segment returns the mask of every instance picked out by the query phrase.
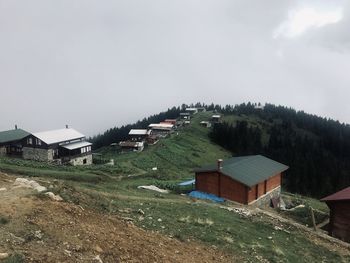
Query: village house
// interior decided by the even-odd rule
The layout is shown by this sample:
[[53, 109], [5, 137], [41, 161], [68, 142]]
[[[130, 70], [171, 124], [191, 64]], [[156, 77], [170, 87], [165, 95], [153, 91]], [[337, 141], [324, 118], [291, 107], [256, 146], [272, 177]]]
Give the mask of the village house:
[[204, 107], [198, 107], [197, 110], [199, 112], [206, 112], [206, 108]]
[[5, 131], [0, 132], [0, 156], [16, 156], [21, 157], [22, 155], [22, 145], [21, 140], [30, 134], [30, 133], [27, 132], [21, 129], [18, 129], [16, 124], [15, 129], [11, 130]]
[[173, 131], [174, 127], [174, 125], [173, 124], [165, 123], [159, 123], [157, 124], [150, 124], [149, 127], [151, 130], [151, 134], [160, 137], [164, 137], [171, 133]]
[[328, 233], [332, 236], [340, 239], [347, 242], [350, 242], [350, 187], [346, 188], [320, 200], [326, 203], [330, 210], [330, 221], [328, 225]]
[[128, 141], [121, 141], [119, 144], [120, 147], [122, 152], [131, 152], [129, 151], [139, 152], [143, 151], [144, 147], [144, 142]]
[[88, 165], [92, 164], [91, 143], [86, 141], [85, 135], [84, 135], [73, 129], [67, 127], [66, 129], [62, 129], [40, 132], [31, 134], [22, 139], [23, 151], [23, 158], [25, 159], [41, 161], [54, 162], [61, 164], [65, 164], [68, 163], [72, 165]]
[[192, 115], [198, 113], [198, 112], [197, 108], [186, 108], [185, 111], [186, 112], [191, 114]]
[[221, 122], [221, 115], [217, 114], [213, 114], [215, 115], [212, 115], [211, 119], [213, 123], [217, 123]]
[[211, 123], [208, 121], [202, 121], [201, 120], [200, 125], [204, 127], [209, 128], [211, 127]]
[[187, 112], [184, 112], [180, 113], [180, 119], [183, 120], [190, 120], [191, 118], [191, 114]]
[[205, 166], [195, 170], [195, 186], [197, 191], [199, 191], [213, 194], [223, 198], [245, 204], [254, 204], [260, 206], [270, 205], [272, 200], [279, 200], [281, 188], [282, 176], [283, 172], [289, 168], [285, 165], [260, 155], [251, 156], [233, 157], [224, 161], [219, 159], [217, 164]]
[[177, 120], [175, 119], [166, 119], [162, 122], [160, 123], [166, 123], [174, 125], [174, 126], [177, 125]]
[[151, 130], [143, 129], [131, 129], [128, 134], [130, 138], [131, 141], [136, 141], [140, 142], [145, 141], [150, 134], [151, 132]]

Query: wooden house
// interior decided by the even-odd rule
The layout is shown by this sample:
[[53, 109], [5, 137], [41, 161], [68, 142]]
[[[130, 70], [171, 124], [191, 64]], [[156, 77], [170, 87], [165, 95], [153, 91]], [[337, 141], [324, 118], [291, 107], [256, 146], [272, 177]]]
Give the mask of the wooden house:
[[198, 112], [197, 108], [186, 108], [185, 111], [186, 112], [191, 114], [192, 115], [198, 113]]
[[217, 123], [221, 122], [221, 115], [219, 114], [216, 114], [212, 115], [211, 119], [213, 123]]
[[320, 200], [326, 203], [330, 210], [330, 221], [328, 227], [328, 231], [331, 236], [335, 237], [347, 242], [350, 242], [350, 187], [346, 188]]
[[86, 141], [85, 135], [84, 135], [73, 129], [67, 127], [66, 129], [61, 129], [42, 132], [34, 133], [27, 136], [22, 140], [23, 150], [23, 158], [32, 160], [54, 162], [61, 164], [68, 163], [74, 165], [88, 165], [92, 163], [91, 143]]
[[162, 122], [160, 123], [166, 123], [174, 125], [177, 125], [177, 120], [175, 119], [166, 119]]
[[211, 127], [211, 123], [208, 121], [202, 121], [201, 120], [200, 125], [204, 127], [209, 128]]
[[199, 112], [206, 112], [206, 108], [204, 107], [198, 107], [197, 110]]
[[151, 131], [146, 129], [131, 129], [128, 134], [130, 138], [131, 141], [136, 141], [140, 142], [145, 141], [148, 136], [150, 135]]
[[119, 144], [120, 147], [122, 152], [128, 152], [132, 151], [139, 152], [143, 151], [144, 147], [144, 142], [126, 141], [121, 141]]
[[191, 118], [191, 114], [187, 112], [184, 112], [180, 113], [180, 119], [183, 120], [190, 120]]
[[156, 124], [150, 124], [149, 127], [151, 130], [151, 134], [160, 137], [164, 137], [171, 133], [173, 131], [174, 127], [174, 125], [173, 124], [165, 123], [158, 123]]
[[282, 164], [260, 155], [251, 156], [233, 157], [224, 161], [220, 159], [217, 164], [205, 166], [195, 170], [196, 190], [199, 191], [213, 194], [223, 198], [245, 204], [270, 205], [272, 199], [279, 200], [283, 172], [287, 170], [288, 166]]
[[0, 132], [0, 156], [18, 156], [18, 157], [22, 156], [22, 142], [21, 144], [22, 139], [31, 134], [21, 129], [18, 129], [16, 125], [15, 129]]

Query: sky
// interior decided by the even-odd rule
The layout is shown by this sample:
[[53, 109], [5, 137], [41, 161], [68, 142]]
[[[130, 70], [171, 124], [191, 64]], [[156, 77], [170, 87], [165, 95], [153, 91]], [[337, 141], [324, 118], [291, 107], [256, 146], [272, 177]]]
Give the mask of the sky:
[[350, 122], [350, 1], [342, 0], [284, 0], [249, 1], [243, 0], [155, 0], [151, 1], [137, 0], [120, 1], [116, 0], [93, 1], [89, 0], [34, 0], [30, 1], [0, 0], [0, 130], [12, 129], [16, 123], [21, 128], [33, 132], [64, 128], [66, 124], [90, 136], [100, 133], [109, 128], [130, 123], [177, 105], [200, 102], [222, 104], [238, 104], [249, 101], [282, 105], [344, 122]]

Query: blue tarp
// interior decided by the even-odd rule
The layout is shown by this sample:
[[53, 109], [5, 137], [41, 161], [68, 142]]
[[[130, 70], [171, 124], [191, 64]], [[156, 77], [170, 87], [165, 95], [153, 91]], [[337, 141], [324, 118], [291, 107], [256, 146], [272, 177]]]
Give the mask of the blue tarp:
[[191, 185], [195, 183], [195, 179], [187, 181], [185, 181], [178, 184], [180, 186], [184, 186]]
[[213, 194], [206, 193], [198, 191], [193, 191], [189, 193], [189, 196], [195, 198], [202, 199], [206, 199], [211, 200], [217, 202], [222, 202], [226, 201], [224, 199], [217, 196]]

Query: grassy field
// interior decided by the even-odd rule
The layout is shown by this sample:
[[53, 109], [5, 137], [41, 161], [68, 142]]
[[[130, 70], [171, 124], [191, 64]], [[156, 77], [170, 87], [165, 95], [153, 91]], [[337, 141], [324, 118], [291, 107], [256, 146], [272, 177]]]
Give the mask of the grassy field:
[[[63, 180], [55, 183], [53, 191], [61, 195], [65, 200], [96, 209], [104, 213], [114, 214], [131, 220], [138, 226], [148, 230], [160, 232], [185, 242], [189, 239], [199, 241], [211, 246], [216, 246], [233, 255], [237, 262], [349, 262], [350, 258], [330, 249], [321, 243], [316, 243], [309, 239], [304, 232], [289, 225], [280, 225], [276, 229], [276, 222], [266, 217], [259, 215], [246, 216], [225, 210], [215, 203], [191, 200], [190, 198], [172, 192], [168, 194], [161, 194], [146, 190], [138, 189], [137, 186], [154, 184], [160, 186], [172, 186], [183, 180], [193, 178], [192, 169], [201, 165], [214, 162], [219, 158], [229, 158], [230, 153], [209, 141], [207, 136], [208, 129], [200, 126], [199, 121], [209, 119], [211, 112], [198, 114], [190, 126], [182, 129], [155, 145], [147, 147], [142, 153], [136, 153], [118, 154], [107, 147], [98, 151], [106, 159], [115, 159], [115, 166], [97, 165], [86, 167], [57, 166], [37, 162], [3, 158], [0, 159], [0, 170], [8, 173], [52, 179], [59, 179]], [[300, 197], [304, 202], [309, 203], [312, 207], [321, 211], [327, 211], [325, 206], [316, 200]], [[157, 171], [153, 171], [152, 167], [157, 167]]]

